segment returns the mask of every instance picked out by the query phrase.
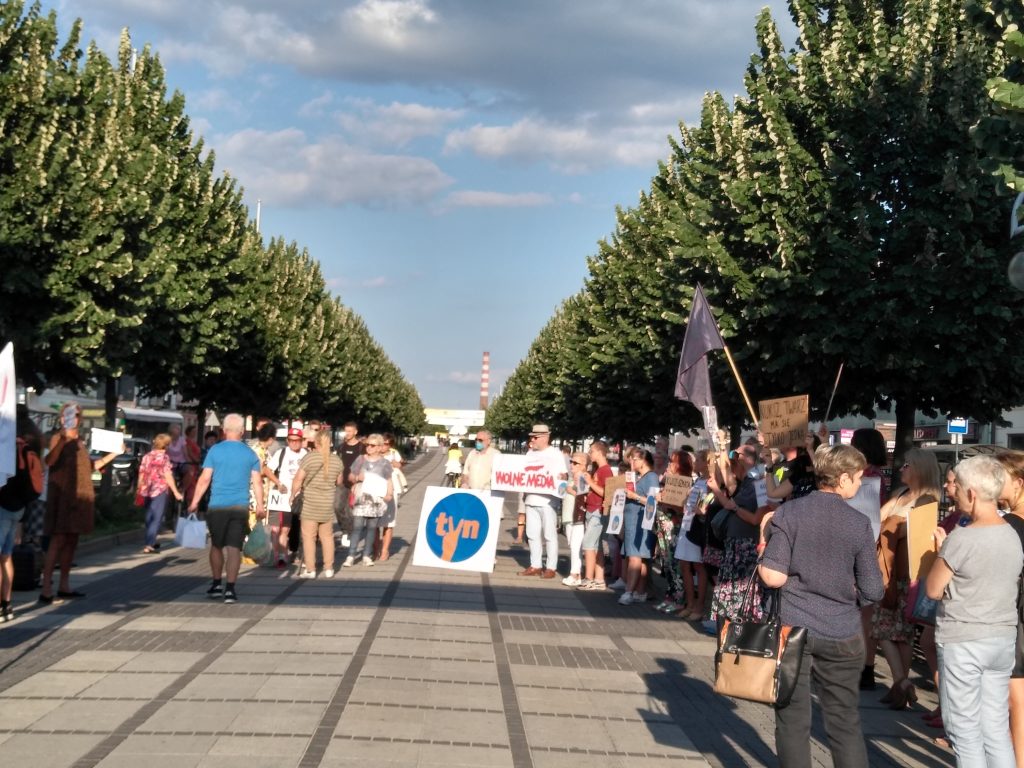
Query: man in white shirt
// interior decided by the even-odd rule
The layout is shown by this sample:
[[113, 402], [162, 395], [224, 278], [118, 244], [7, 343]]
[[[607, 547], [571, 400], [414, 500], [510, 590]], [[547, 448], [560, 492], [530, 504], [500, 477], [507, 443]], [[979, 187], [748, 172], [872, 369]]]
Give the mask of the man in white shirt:
[[481, 430], [476, 434], [475, 448], [468, 455], [462, 469], [461, 487], [476, 490], [489, 490], [490, 486], [493, 461], [495, 456], [500, 453], [492, 444], [492, 434], [486, 430]]
[[[561, 499], [557, 494], [526, 493], [524, 500], [526, 515], [526, 533], [530, 550], [530, 566], [518, 574], [525, 576], [538, 575], [542, 578], [555, 578], [558, 555], [557, 516], [561, 506]], [[544, 462], [555, 476], [556, 483], [566, 479], [568, 475], [566, 460], [561, 451], [550, 445], [550, 430], [546, 424], [535, 424], [530, 432], [529, 447], [526, 456]], [[546, 552], [546, 567], [542, 568], [542, 556]]]
[[301, 460], [308, 452], [304, 445], [304, 436], [302, 428], [290, 427], [287, 432], [286, 447], [281, 449], [269, 459], [268, 464], [278, 479], [278, 484], [268, 497], [268, 511], [277, 513], [271, 516], [271, 527], [273, 546], [277, 568], [282, 569], [286, 567], [290, 558], [289, 553], [289, 534], [293, 521], [290, 500], [293, 480], [298, 471]]

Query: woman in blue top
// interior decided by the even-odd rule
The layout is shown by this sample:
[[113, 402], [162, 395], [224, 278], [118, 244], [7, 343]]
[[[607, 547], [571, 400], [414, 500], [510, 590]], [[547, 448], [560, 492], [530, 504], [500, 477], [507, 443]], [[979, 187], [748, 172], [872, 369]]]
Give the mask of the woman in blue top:
[[648, 450], [635, 448], [629, 460], [631, 469], [636, 473], [637, 478], [634, 491], [627, 491], [623, 523], [624, 553], [628, 560], [626, 578], [626, 590], [618, 602], [623, 605], [646, 601], [647, 561], [652, 557], [655, 535], [653, 530], [644, 530], [641, 526], [645, 506], [649, 493], [658, 493], [659, 485], [658, 475], [653, 471], [653, 456]]

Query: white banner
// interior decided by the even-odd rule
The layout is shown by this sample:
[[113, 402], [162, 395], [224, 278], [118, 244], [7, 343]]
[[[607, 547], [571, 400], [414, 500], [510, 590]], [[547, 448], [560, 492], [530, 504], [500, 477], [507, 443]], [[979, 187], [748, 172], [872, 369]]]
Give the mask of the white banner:
[[489, 573], [493, 572], [503, 503], [504, 499], [500, 494], [493, 496], [487, 491], [453, 489], [431, 486], [426, 489], [420, 517], [419, 528], [414, 554], [413, 565]]
[[16, 442], [17, 435], [16, 422], [16, 383], [13, 344], [9, 342], [0, 353], [0, 487], [6, 484], [7, 480], [15, 474], [17, 465]]
[[491, 483], [491, 490], [521, 493], [536, 493], [563, 496], [567, 487], [567, 481], [560, 478], [566, 471], [562, 457], [554, 458], [513, 454], [499, 454], [494, 457], [492, 468]]
[[612, 535], [618, 535], [622, 530], [624, 518], [624, 511], [626, 500], [626, 490], [621, 488], [614, 491], [610, 509], [609, 520], [606, 533]]

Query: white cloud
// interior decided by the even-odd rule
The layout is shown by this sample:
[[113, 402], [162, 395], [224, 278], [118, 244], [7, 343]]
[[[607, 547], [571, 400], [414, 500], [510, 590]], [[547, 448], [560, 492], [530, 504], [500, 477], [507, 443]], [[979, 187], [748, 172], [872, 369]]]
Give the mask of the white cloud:
[[304, 103], [299, 109], [299, 115], [305, 117], [319, 117], [324, 115], [327, 109], [334, 102], [334, 95], [330, 91], [326, 91], [322, 94]]
[[218, 163], [239, 179], [249, 194], [270, 203], [285, 206], [310, 205], [339, 206], [354, 204], [382, 207], [411, 203], [419, 204], [431, 201], [453, 181], [432, 162], [424, 158], [406, 155], [376, 154], [350, 145], [337, 135], [311, 140], [300, 130], [291, 128], [273, 132], [248, 129], [214, 140]]
[[463, 190], [450, 193], [445, 199], [442, 208], [471, 207], [493, 208], [508, 207], [512, 208], [545, 206], [553, 203], [553, 198], [547, 194], [533, 192], [521, 193], [504, 193], [492, 191], [472, 190]]
[[441, 135], [447, 127], [465, 114], [464, 110], [393, 101], [389, 104], [380, 104], [368, 99], [351, 99], [347, 101], [351, 108], [348, 112], [338, 112], [335, 119], [348, 136], [355, 140], [372, 145], [402, 147], [418, 137]]
[[437, 21], [437, 14], [423, 0], [362, 0], [359, 4], [347, 10], [344, 14], [363, 28], [368, 37], [375, 38], [383, 42], [400, 45], [417, 25], [432, 24]]
[[651, 125], [611, 127], [601, 123], [601, 131], [589, 121], [581, 121], [575, 125], [555, 124], [528, 116], [510, 125], [477, 125], [450, 133], [445, 142], [446, 155], [467, 151], [482, 157], [534, 163], [547, 163], [566, 173], [581, 173], [609, 165], [647, 166], [667, 153], [666, 136], [670, 131]]

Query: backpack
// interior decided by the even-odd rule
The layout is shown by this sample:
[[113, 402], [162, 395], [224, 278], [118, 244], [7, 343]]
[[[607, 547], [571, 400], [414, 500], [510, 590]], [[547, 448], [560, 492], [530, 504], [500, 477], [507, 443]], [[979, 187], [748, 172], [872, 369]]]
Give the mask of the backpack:
[[4, 486], [0, 490], [0, 507], [10, 511], [15, 511], [23, 509], [31, 502], [39, 498], [43, 490], [43, 466], [38, 454], [31, 450], [25, 441], [21, 438], [17, 438], [16, 446], [17, 462], [15, 475], [9, 478]]

